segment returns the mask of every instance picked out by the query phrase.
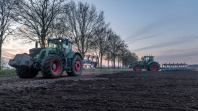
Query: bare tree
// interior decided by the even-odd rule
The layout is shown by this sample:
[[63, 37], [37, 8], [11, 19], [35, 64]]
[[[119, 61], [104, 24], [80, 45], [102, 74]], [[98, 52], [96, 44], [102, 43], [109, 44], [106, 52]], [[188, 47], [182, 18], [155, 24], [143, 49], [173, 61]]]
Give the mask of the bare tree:
[[102, 59], [105, 53], [107, 52], [108, 45], [107, 41], [108, 43], [107, 39], [108, 33], [108, 29], [107, 29], [109, 25], [104, 23], [103, 23], [102, 27], [98, 27], [98, 30], [97, 28], [94, 38], [95, 36], [94, 41], [95, 39], [94, 43], [95, 49], [99, 52], [100, 62], [100, 67], [102, 70]]
[[[0, 0], [0, 57], [1, 59], [2, 45], [6, 39], [13, 31], [12, 27], [11, 29], [12, 20], [11, 18], [13, 9], [15, 5], [15, 1], [13, 0]], [[1, 71], [1, 66], [0, 69]]]
[[105, 54], [106, 56], [106, 60], [108, 60], [108, 69], [109, 67], [109, 62], [110, 60], [113, 64], [114, 69], [115, 67], [115, 65], [116, 57], [117, 59], [119, 52], [117, 51], [121, 50], [121, 45], [123, 41], [121, 40], [120, 36], [116, 35], [111, 29], [108, 31], [107, 42], [108, 45], [106, 51], [107, 49], [107, 53]]
[[1, 69], [6, 68], [7, 61], [6, 63], [5, 58], [1, 57], [0, 60], [0, 67]]
[[[17, 34], [20, 36], [20, 39], [23, 39], [23, 43], [30, 43], [34, 41], [36, 41], [40, 43], [41, 45], [45, 45], [45, 43], [44, 42], [47, 37], [51, 36], [53, 32], [49, 29], [53, 29], [54, 27], [55, 20], [58, 18], [59, 14], [61, 14], [62, 4], [64, 1], [65, 0], [23, 0], [18, 4], [18, 8], [15, 10], [15, 14], [14, 19], [16, 21], [24, 27], [26, 31], [19, 30]], [[21, 33], [22, 32], [24, 33]]]
[[51, 38], [52, 36], [56, 38], [61, 37], [65, 37], [69, 39], [71, 39], [72, 36], [70, 32], [69, 34], [69, 27], [63, 22], [67, 22], [65, 21], [64, 20], [64, 16], [62, 16], [62, 13], [58, 18], [54, 20], [52, 24], [52, 28], [50, 28], [50, 31], [54, 33], [51, 33], [50, 36]]
[[125, 41], [121, 41], [120, 44], [118, 44], [117, 59], [118, 57], [118, 70], [119, 68], [119, 62], [123, 60], [121, 59], [124, 55], [125, 51], [126, 51], [128, 46], [126, 46], [128, 45], [123, 42]]
[[123, 61], [123, 57], [124, 59], [125, 55], [128, 51], [128, 45], [127, 44], [123, 44], [125, 45], [123, 46], [121, 52], [120, 50], [119, 58], [121, 59], [118, 59], [122, 62], [122, 66], [124, 66]]
[[111, 58], [111, 53], [110, 52], [112, 47], [111, 46], [111, 42], [113, 41], [111, 41], [115, 34], [114, 33], [112, 30], [113, 29], [108, 29], [106, 35], [107, 33], [106, 37], [107, 35], [105, 42], [106, 40], [106, 44], [107, 48], [106, 46], [105, 60], [109, 61], [108, 62], [108, 70], [109, 68], [109, 62]]
[[104, 16], [103, 11], [99, 12], [96, 11], [96, 7], [92, 5], [91, 6], [87, 3], [80, 2], [79, 1], [77, 5], [74, 1], [72, 1], [65, 5], [65, 22], [70, 28], [70, 32], [72, 33], [74, 44], [76, 44], [78, 51], [84, 56], [85, 54], [93, 45], [94, 38], [93, 37], [97, 28], [98, 27], [103, 24], [100, 23], [103, 22], [104, 18]]
[[120, 59], [122, 59], [122, 63], [124, 66], [128, 66], [128, 65], [133, 63], [133, 62], [138, 60], [138, 56], [134, 53], [132, 53], [127, 49], [123, 54], [122, 58]]
[[111, 59], [112, 63], [113, 61], [113, 66], [115, 69], [115, 61], [118, 56], [118, 50], [119, 52], [121, 41], [122, 43], [120, 36], [119, 36], [115, 34], [113, 34], [115, 35], [111, 37], [110, 48], [109, 53], [110, 51]]

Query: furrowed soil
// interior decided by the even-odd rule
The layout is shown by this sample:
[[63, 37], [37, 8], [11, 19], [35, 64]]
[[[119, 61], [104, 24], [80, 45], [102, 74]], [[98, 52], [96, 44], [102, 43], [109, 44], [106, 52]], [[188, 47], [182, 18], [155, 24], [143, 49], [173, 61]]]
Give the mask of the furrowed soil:
[[132, 111], [130, 110], [145, 111], [143, 110], [150, 111], [160, 110], [169, 111], [186, 111], [198, 110], [198, 71], [167, 71], [151, 72], [149, 71], [135, 72], [131, 70], [126, 70], [124, 71], [116, 71], [112, 72], [108, 71], [88, 72], [83, 72], [82, 76], [74, 77], [69, 77], [65, 75], [61, 78], [49, 79], [45, 79], [41, 77], [37, 77], [32, 79], [21, 79], [17, 77], [4, 77], [0, 78], [0, 111], [10, 111], [14, 110], [25, 111], [31, 110], [40, 111], [66, 111], [64, 110], [73, 111], [103, 111], [107, 110], [120, 111]]

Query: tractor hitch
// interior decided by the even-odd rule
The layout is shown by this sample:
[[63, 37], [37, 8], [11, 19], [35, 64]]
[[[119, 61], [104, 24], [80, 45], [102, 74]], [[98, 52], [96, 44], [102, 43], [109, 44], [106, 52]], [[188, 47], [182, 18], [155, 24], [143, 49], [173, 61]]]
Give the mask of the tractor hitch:
[[33, 64], [33, 61], [31, 60], [29, 55], [25, 54], [18, 54], [13, 58], [15, 59], [10, 59], [8, 64], [13, 67], [18, 68], [24, 68], [22, 69], [26, 68], [30, 68]]

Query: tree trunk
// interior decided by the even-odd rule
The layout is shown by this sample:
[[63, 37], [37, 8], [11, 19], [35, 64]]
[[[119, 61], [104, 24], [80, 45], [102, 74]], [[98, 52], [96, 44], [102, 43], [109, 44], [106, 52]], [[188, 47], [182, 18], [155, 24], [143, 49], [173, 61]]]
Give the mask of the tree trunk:
[[120, 63], [120, 67], [122, 68], [123, 67], [123, 63], [121, 58]]
[[85, 54], [84, 53], [81, 53], [83, 60], [85, 56]]
[[1, 71], [2, 61], [1, 59], [2, 59], [1, 55], [2, 51], [2, 42], [0, 40], [0, 64], [1, 62], [0, 67], [0, 69]]
[[114, 70], [115, 68], [115, 56], [113, 61], [114, 63], [113, 62], [114, 65]]
[[118, 58], [118, 70], [119, 68], [119, 56]]
[[41, 45], [44, 45], [45, 48], [45, 35], [43, 33], [41, 36]]
[[100, 67], [102, 70], [102, 58], [103, 54], [100, 54], [101, 58], [100, 56]]
[[108, 54], [108, 70], [109, 68], [109, 52]]
[[83, 33], [81, 37], [82, 37], [81, 43], [82, 47], [81, 53], [82, 51], [83, 57], [85, 55], [84, 46], [84, 37]]
[[2, 42], [3, 38], [3, 34], [1, 34], [0, 37], [0, 69], [1, 71], [2, 62], [1, 58], [2, 60], [2, 55], [1, 57], [2, 53], [2, 46], [3, 40]]

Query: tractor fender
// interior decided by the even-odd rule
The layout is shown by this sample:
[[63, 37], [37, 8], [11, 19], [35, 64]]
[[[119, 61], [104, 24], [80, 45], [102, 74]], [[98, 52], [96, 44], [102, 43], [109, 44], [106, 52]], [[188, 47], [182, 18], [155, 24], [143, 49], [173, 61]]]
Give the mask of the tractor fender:
[[160, 69], [160, 64], [159, 63], [155, 61], [152, 61], [148, 63], [148, 67], [151, 63], [157, 63]]
[[79, 55], [83, 61], [82, 55], [78, 52], [74, 52], [72, 51], [68, 53], [66, 57], [69, 58], [73, 58], [74, 56], [75, 55]]

